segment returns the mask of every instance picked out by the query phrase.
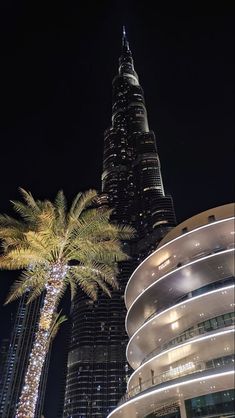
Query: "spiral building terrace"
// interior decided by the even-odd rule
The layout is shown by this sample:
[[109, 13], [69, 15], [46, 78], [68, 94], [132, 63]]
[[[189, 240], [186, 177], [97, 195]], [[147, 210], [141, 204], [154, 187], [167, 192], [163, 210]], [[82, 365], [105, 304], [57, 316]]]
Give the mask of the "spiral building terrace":
[[234, 350], [234, 204], [228, 204], [204, 212], [189, 219], [170, 231], [160, 243], [155, 252], [143, 261], [132, 275], [126, 287], [125, 300], [127, 308], [126, 327], [129, 337], [129, 343], [127, 347], [127, 359], [134, 371], [129, 379], [127, 393], [113, 412], [109, 414], [109, 418], [144, 418], [161, 417], [228, 416], [234, 416], [233, 410], [234, 396], [233, 388]]

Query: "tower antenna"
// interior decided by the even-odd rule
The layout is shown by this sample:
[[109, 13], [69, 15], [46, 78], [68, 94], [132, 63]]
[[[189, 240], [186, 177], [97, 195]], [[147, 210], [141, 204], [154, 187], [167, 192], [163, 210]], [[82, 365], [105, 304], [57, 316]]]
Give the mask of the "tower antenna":
[[122, 47], [128, 51], [129, 51], [129, 43], [127, 39], [126, 30], [125, 26], [123, 24], [122, 37]]

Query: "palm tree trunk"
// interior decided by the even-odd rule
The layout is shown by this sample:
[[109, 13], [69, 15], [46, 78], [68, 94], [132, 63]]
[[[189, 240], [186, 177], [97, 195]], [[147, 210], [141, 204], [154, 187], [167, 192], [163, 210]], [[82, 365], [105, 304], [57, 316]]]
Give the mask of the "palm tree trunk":
[[42, 370], [48, 350], [49, 346], [50, 332], [53, 321], [53, 316], [56, 311], [58, 300], [58, 294], [60, 293], [62, 286], [62, 281], [52, 279], [46, 286], [46, 293], [43, 306], [40, 315], [39, 327], [36, 333], [35, 338], [30, 356], [29, 364], [26, 373], [23, 387], [16, 412], [15, 418], [34, 418], [35, 410], [38, 397], [38, 392]]

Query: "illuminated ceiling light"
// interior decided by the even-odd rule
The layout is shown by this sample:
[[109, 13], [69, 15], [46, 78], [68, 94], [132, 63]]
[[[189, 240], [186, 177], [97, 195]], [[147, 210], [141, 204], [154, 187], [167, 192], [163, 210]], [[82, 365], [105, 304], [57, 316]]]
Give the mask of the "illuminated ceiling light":
[[191, 276], [191, 269], [186, 267], [186, 268], [183, 269], [183, 272], [184, 276], [189, 277]]
[[[190, 351], [192, 349], [191, 346], [193, 343], [197, 343], [200, 341], [205, 341], [210, 339], [211, 338], [210, 335], [206, 335], [196, 339], [189, 344], [190, 343], [186, 342], [180, 345], [179, 348], [184, 350], [186, 349]], [[141, 368], [146, 367], [147, 364], [151, 363], [154, 358], [155, 360], [163, 355], [166, 355], [168, 352], [171, 356], [172, 352], [174, 355], [175, 347], [172, 347], [158, 354], [152, 358], [148, 360], [143, 364], [139, 367]], [[216, 337], [223, 335], [232, 334], [233, 334], [235, 330], [233, 329], [230, 329], [219, 332], [216, 332]], [[131, 379], [136, 375], [137, 371], [138, 370], [134, 371], [132, 375], [131, 374]], [[201, 357], [197, 356], [197, 360], [198, 359]], [[229, 371], [228, 374], [230, 373]]]
[[[157, 280], [157, 282], [155, 282], [148, 286], [144, 291], [145, 292], [149, 291], [155, 284], [165, 279], [173, 272], [169, 272], [164, 275]], [[128, 309], [125, 322], [127, 322], [127, 319], [132, 307], [137, 301], [141, 296], [142, 295], [138, 295], [131, 303]], [[217, 253], [213, 254], [210, 254], [201, 258], [200, 257], [200, 261], [210, 259], [212, 259], [217, 256]], [[129, 283], [134, 276], [136, 272], [140, 267], [148, 258], [142, 262], [132, 274], [128, 282]], [[235, 249], [228, 249], [221, 252], [224, 254], [229, 254], [235, 251], [233, 250]], [[186, 265], [189, 266], [196, 264], [197, 262], [198, 264], [198, 260], [193, 260]], [[128, 284], [127, 284], [124, 297], [127, 302], [127, 298]], [[153, 253], [148, 257], [150, 257], [155, 253]], [[184, 238], [185, 236], [187, 234], [184, 234]], [[213, 292], [209, 292], [207, 293], [211, 293]], [[169, 243], [165, 244], [168, 245]], [[180, 268], [184, 268], [184, 265], [183, 267]], [[230, 219], [231, 218], [227, 219], [230, 220]], [[218, 223], [220, 222], [219, 220]]]
[[171, 324], [171, 329], [174, 330], [179, 328], [179, 323], [180, 322], [176, 321], [175, 322]]
[[[220, 378], [224, 376], [227, 376], [234, 375], [234, 370], [224, 372], [210, 375], [206, 376], [204, 381], [203, 381], [205, 384], [205, 381], [211, 379], [213, 376], [214, 380], [216, 378]], [[179, 382], [171, 384], [170, 385], [170, 389], [176, 388], [179, 386], [185, 386], [191, 384], [189, 383], [194, 383], [194, 384], [200, 380], [200, 378], [192, 378], [194, 379], [190, 379], [185, 382]], [[154, 390], [153, 390], [149, 393], [143, 393], [138, 396], [139, 401], [150, 396], [163, 392], [163, 388], [159, 388]], [[123, 406], [119, 406], [113, 411], [109, 414], [107, 418], [111, 418], [113, 415], [119, 411], [119, 408], [123, 408]], [[133, 404], [134, 400], [135, 399], [130, 399], [125, 403], [125, 407], [129, 406], [129, 405]]]
[[[195, 232], [203, 229], [210, 228], [212, 224], [206, 224], [187, 232], [188, 233], [179, 236], [168, 242], [159, 248], [151, 254], [144, 260], [140, 263], [140, 264], [134, 271], [128, 281], [125, 291], [125, 299], [126, 301], [128, 288], [132, 280], [132, 279], [136, 273], [145, 262], [146, 264], [146, 260], [149, 259], [161, 251], [170, 244], [171, 244], [176, 241], [180, 240], [185, 239], [185, 236], [189, 236], [191, 234], [195, 233]], [[224, 219], [213, 222], [213, 226], [217, 224], [228, 222], [232, 220], [233, 221], [234, 221], [234, 217], [231, 217]], [[230, 252], [231, 252], [231, 248], [230, 250], [226, 250], [225, 253]], [[208, 255], [207, 257], [203, 257], [203, 259], [205, 259], [209, 257]], [[234, 234], [235, 232], [232, 231], [231, 234]]]

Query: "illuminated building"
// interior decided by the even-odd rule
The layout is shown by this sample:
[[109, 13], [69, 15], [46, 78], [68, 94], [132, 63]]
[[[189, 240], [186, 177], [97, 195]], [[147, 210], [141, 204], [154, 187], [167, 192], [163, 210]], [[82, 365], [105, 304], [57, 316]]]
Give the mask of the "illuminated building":
[[[4, 374], [1, 386], [0, 401], [0, 418], [11, 418], [15, 416], [16, 408], [21, 392], [27, 367], [35, 333], [37, 327], [40, 310], [42, 303], [43, 297], [41, 296], [27, 306], [27, 293], [20, 299], [13, 328], [11, 333], [10, 342], [7, 348], [7, 352], [5, 358]], [[35, 418], [41, 418], [45, 393], [45, 388], [48, 370], [48, 356], [43, 371], [39, 392], [39, 396], [35, 416]]]
[[143, 91], [139, 83], [138, 76], [135, 71], [132, 56], [124, 29], [122, 43], [122, 51], [119, 61], [119, 70], [113, 81], [112, 108], [112, 126], [105, 131], [102, 185], [103, 197], [107, 196], [109, 205], [114, 208], [113, 219], [121, 223], [133, 225], [137, 231], [136, 239], [130, 244], [125, 244], [132, 257], [128, 262], [121, 263], [119, 279], [120, 288], [118, 292], [112, 292], [112, 298], [101, 295], [96, 303], [91, 301], [81, 293], [77, 297], [73, 303], [71, 311], [72, 325], [72, 333], [69, 353], [64, 412], [64, 418], [96, 418], [100, 417], [105, 418], [110, 411], [114, 409], [126, 389], [126, 382], [130, 372], [125, 356], [127, 337], [125, 330], [125, 319], [126, 311], [123, 299], [124, 291], [127, 281], [134, 269], [145, 256], [155, 249], [156, 245], [175, 223], [175, 216], [171, 197], [165, 194], [161, 174], [160, 163], [153, 131], [149, 130]]
[[9, 339], [7, 338], [5, 338], [1, 340], [0, 345], [0, 400], [1, 398], [2, 391], [3, 387], [3, 383], [5, 374], [7, 355], [9, 346]]
[[234, 416], [234, 269], [234, 204], [228, 204], [201, 213], [182, 223], [170, 231], [160, 243], [156, 250], [139, 265], [130, 278], [125, 291], [125, 302], [128, 310], [126, 318], [126, 327], [129, 338], [126, 354], [129, 364], [134, 370], [128, 381], [127, 392], [115, 410], [109, 414], [108, 418], [128, 418], [179, 417], [184, 418], [212, 416], [217, 417]]

